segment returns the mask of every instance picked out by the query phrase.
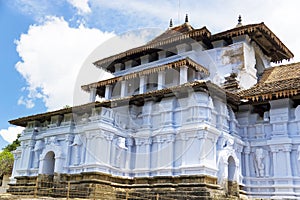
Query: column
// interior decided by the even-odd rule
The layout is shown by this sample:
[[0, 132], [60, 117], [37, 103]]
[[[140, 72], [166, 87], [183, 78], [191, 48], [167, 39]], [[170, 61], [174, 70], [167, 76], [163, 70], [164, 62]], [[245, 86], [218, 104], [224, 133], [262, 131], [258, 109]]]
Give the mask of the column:
[[152, 139], [150, 138], [146, 139], [145, 139], [146, 155], [145, 153], [146, 160], [146, 164], [145, 166], [147, 170], [148, 168], [148, 171], [144, 173], [146, 174], [144, 175], [150, 175], [151, 161], [151, 156], [152, 152], [151, 151]]
[[186, 66], [181, 66], [180, 69], [180, 85], [186, 83], [188, 78], [188, 67]]
[[66, 134], [65, 141], [67, 145], [66, 161], [64, 166], [68, 171], [69, 164], [70, 166], [71, 151], [71, 147], [72, 141], [74, 137], [70, 134], [68, 134], [67, 136]]
[[192, 50], [197, 51], [203, 51], [204, 49], [203, 45], [204, 47], [204, 45], [201, 41], [199, 42], [195, 42], [191, 44], [192, 48]]
[[64, 173], [64, 172], [63, 168], [65, 159], [64, 158], [62, 155], [62, 153], [59, 153], [59, 155], [55, 155], [55, 161], [54, 172], [57, 173]]
[[141, 62], [141, 66], [143, 64], [149, 63], [150, 57], [150, 55], [148, 54], [140, 57]]
[[135, 138], [136, 150], [136, 152], [134, 172], [137, 175], [135, 176], [140, 176], [144, 177], [149, 176], [150, 165], [150, 161], [151, 155], [150, 156], [151, 150], [152, 139], [150, 138]]
[[131, 166], [132, 160], [132, 150], [133, 142], [133, 138], [126, 138], [126, 145], [128, 149], [127, 148], [126, 162], [125, 166], [126, 174], [128, 177], [129, 175], [130, 174], [132, 165]]
[[85, 160], [84, 164], [90, 164], [92, 160], [91, 157], [93, 152], [91, 151], [92, 149], [91, 150], [92, 145], [92, 141], [93, 137], [91, 133], [87, 132], [86, 135], [86, 148], [90, 149], [87, 151], [85, 151]]
[[166, 56], [166, 51], [162, 50], [163, 51], [159, 51], [158, 54], [158, 58], [159, 60], [165, 58]]
[[90, 102], [95, 102], [96, 96], [96, 88], [90, 88]]
[[250, 147], [248, 146], [246, 146], [244, 151], [245, 159], [245, 175], [247, 178], [250, 177], [250, 167], [249, 169], [250, 165]]
[[121, 69], [122, 63], [117, 63], [113, 66], [115, 66], [115, 72], [121, 71]]
[[34, 161], [34, 155], [33, 151], [34, 145], [34, 141], [32, 140], [31, 139], [28, 143], [27, 152], [28, 150], [28, 161], [27, 168], [25, 169], [29, 169], [33, 167], [32, 166]]
[[125, 97], [127, 94], [127, 82], [128, 81], [124, 80], [122, 81], [121, 82], [121, 97]]
[[146, 76], [140, 76], [140, 81], [139, 90], [139, 94], [142, 94], [146, 92]]
[[113, 147], [112, 142], [113, 144], [113, 139], [114, 135], [109, 133], [106, 135], [105, 136], [106, 142], [108, 143], [107, 146], [107, 161], [106, 159], [105, 164], [112, 165], [112, 158], [110, 157], [112, 157], [111, 153], [112, 155], [112, 149]]
[[164, 71], [159, 71], [158, 74], [158, 88], [157, 89], [159, 90], [164, 88], [165, 84], [165, 76], [166, 72]]
[[133, 60], [129, 60], [125, 62], [125, 70], [130, 69], [133, 65]]
[[292, 147], [291, 145], [284, 145], [283, 151], [285, 155], [287, 166], [287, 176], [289, 177], [293, 176], [292, 175], [291, 161], [290, 154]]
[[247, 141], [247, 145], [244, 149], [245, 167], [245, 178], [244, 176], [246, 187], [246, 191], [250, 191], [251, 190], [249, 186], [248, 188], [248, 184], [250, 184], [250, 183], [249, 179], [251, 175], [250, 170], [250, 151], [251, 153], [250, 147], [248, 142]]
[[173, 134], [169, 134], [171, 135], [168, 135], [167, 139], [166, 143], [167, 141], [167, 149], [166, 147], [167, 153], [168, 163], [166, 167], [169, 168], [167, 172], [170, 176], [172, 175], [173, 167], [173, 163], [175, 162], [174, 157], [174, 152], [175, 154], [174, 150], [175, 136]]
[[177, 52], [177, 54], [181, 54], [187, 51], [188, 47], [190, 46], [184, 43], [182, 44], [180, 44], [176, 46]]
[[153, 105], [153, 101], [148, 101], [144, 104], [142, 112], [142, 116], [141, 116], [143, 120], [142, 124], [142, 128], [145, 129], [150, 129], [152, 125], [151, 120], [151, 114]]
[[276, 177], [278, 173], [277, 171], [277, 167], [278, 163], [277, 162], [277, 158], [278, 148], [275, 146], [270, 146], [272, 155], [273, 157], [273, 173], [274, 175], [272, 176]]
[[112, 85], [106, 85], [105, 90], [105, 99], [107, 99], [107, 100], [111, 99], [112, 89]]

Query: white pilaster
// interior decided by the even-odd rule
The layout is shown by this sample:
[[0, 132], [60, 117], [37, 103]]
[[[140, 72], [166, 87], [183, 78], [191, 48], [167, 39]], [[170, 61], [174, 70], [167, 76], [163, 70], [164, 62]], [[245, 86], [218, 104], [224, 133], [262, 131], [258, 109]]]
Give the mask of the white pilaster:
[[126, 162], [125, 167], [126, 171], [126, 175], [129, 176], [129, 174], [131, 171], [132, 156], [132, 152], [133, 142], [134, 142], [132, 138], [127, 138], [126, 141], [126, 145], [128, 149], [127, 148]]
[[180, 85], [186, 83], [188, 78], [188, 67], [186, 66], [181, 66], [180, 69]]
[[273, 159], [273, 171], [274, 175], [277, 175], [278, 173], [277, 167], [278, 165], [277, 157], [278, 149], [277, 149], [275, 145], [275, 147], [271, 146], [270, 145]]
[[129, 60], [125, 62], [125, 68], [126, 70], [131, 68], [133, 64], [133, 60]]
[[166, 51], [162, 50], [163, 51], [159, 51], [158, 54], [158, 58], [159, 60], [165, 58], [166, 58]]
[[141, 64], [144, 64], [149, 63], [150, 55], [148, 54], [140, 57], [141, 61]]
[[145, 93], [146, 89], [146, 76], [140, 76], [140, 81], [139, 90], [139, 94], [141, 94]]
[[159, 90], [164, 88], [165, 84], [165, 76], [166, 72], [164, 71], [159, 71], [158, 74], [158, 88], [157, 89]]
[[107, 134], [105, 137], [107, 144], [107, 158], [106, 156], [107, 160], [103, 163], [110, 165], [112, 164], [112, 160], [114, 160], [110, 157], [112, 157], [111, 153], [112, 155], [112, 149], [113, 135], [111, 134]]
[[70, 133], [69, 135], [66, 135], [65, 139], [67, 146], [67, 151], [66, 156], [67, 154], [66, 161], [64, 167], [67, 168], [68, 168], [70, 164], [71, 154], [71, 147], [72, 141], [74, 137], [74, 135], [73, 137]]
[[90, 102], [95, 102], [96, 96], [96, 88], [90, 88]]
[[121, 69], [122, 63], [117, 63], [113, 66], [115, 66], [115, 72], [121, 71]]
[[201, 42], [195, 42], [191, 44], [192, 48], [192, 50], [197, 51], [203, 51], [204, 49], [203, 45], [205, 45]]
[[288, 177], [292, 176], [291, 160], [290, 155], [290, 154], [292, 147], [291, 145], [287, 144], [288, 145], [284, 145], [283, 151], [285, 154], [286, 161], [287, 165], [287, 175]]
[[250, 165], [250, 148], [248, 147], [246, 147], [244, 152], [245, 154], [245, 173], [246, 177], [250, 177], [250, 167], [249, 169]]
[[109, 100], [111, 98], [112, 90], [112, 85], [106, 85], [105, 90], [105, 99]]
[[188, 45], [184, 43], [182, 44], [180, 44], [176, 46], [177, 52], [177, 54], [181, 54], [187, 51], [188, 47]]
[[119, 96], [124, 97], [125, 97], [127, 93], [127, 82], [128, 81], [124, 80], [122, 81], [121, 82], [121, 95]]

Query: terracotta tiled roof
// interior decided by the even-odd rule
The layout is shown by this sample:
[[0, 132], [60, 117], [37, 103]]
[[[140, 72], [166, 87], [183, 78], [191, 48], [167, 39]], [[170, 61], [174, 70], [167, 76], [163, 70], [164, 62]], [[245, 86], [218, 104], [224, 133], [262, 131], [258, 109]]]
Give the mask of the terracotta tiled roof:
[[182, 59], [165, 64], [158, 66], [156, 66], [139, 71], [121, 76], [116, 77], [90, 84], [82, 86], [81, 88], [85, 91], [89, 92], [91, 88], [95, 88], [111, 84], [122, 81], [123, 80], [127, 80], [135, 78], [139, 76], [149, 75], [150, 74], [155, 73], [166, 70], [166, 69], [177, 68], [181, 66], [187, 66], [192, 68], [203, 73], [208, 76], [209, 74], [209, 70], [204, 67], [193, 60], [187, 57], [187, 58]]
[[[99, 60], [93, 63], [97, 66], [104, 68], [109, 68], [109, 67], [112, 63], [117, 62], [119, 59], [135, 57], [141, 56], [144, 53], [148, 51], [153, 51], [153, 49], [162, 49], [167, 45], [178, 42], [179, 41], [187, 39], [193, 39], [197, 41], [201, 40], [205, 40], [208, 41], [207, 38], [209, 38], [211, 34], [206, 27], [205, 27], [198, 29], [194, 29], [185, 27], [181, 30], [180, 28], [181, 33], [175, 31], [176, 26], [175, 28], [174, 26], [174, 30], [171, 31], [167, 30], [167, 31], [148, 43], [142, 46], [127, 50], [127, 51], [118, 54]], [[172, 33], [171, 36], [167, 36], [166, 32], [167, 33]]]
[[121, 104], [127, 104], [131, 102], [143, 102], [147, 99], [159, 98], [168, 95], [173, 95], [180, 94], [184, 92], [195, 91], [202, 91], [207, 92], [211, 95], [218, 96], [221, 98], [226, 98], [227, 102], [236, 107], [239, 103], [239, 97], [235, 94], [226, 91], [218, 86], [214, 84], [209, 81], [197, 80], [199, 81], [190, 82], [177, 86], [146, 92], [148, 93], [134, 95], [116, 99], [108, 100], [101, 102], [95, 102], [69, 108], [62, 109], [30, 116], [20, 118], [9, 121], [11, 124], [25, 127], [27, 124], [27, 122], [37, 120], [42, 122], [46, 120], [50, 120], [52, 116], [57, 115], [61, 115], [69, 113], [81, 113], [83, 114], [90, 111], [94, 107], [115, 107]]
[[271, 30], [263, 23], [258, 23], [260, 24], [252, 24], [241, 26], [222, 32], [215, 34], [211, 36], [211, 41], [214, 41], [222, 39], [230, 43], [233, 37], [234, 37], [247, 34], [251, 39], [251, 40], [256, 42], [260, 47], [265, 54], [270, 57], [272, 62], [279, 62], [283, 60], [284, 59], [289, 60], [289, 59], [294, 57], [293, 53], [289, 50]]
[[260, 81], [250, 89], [241, 91], [238, 95], [242, 98], [254, 101], [269, 99], [273, 99], [283, 97], [293, 96], [299, 93], [300, 89], [300, 63], [292, 63], [294, 64], [283, 65], [270, 68], [265, 70]]
[[255, 41], [265, 54], [270, 57], [272, 62], [279, 62], [284, 59], [288, 60], [294, 56], [293, 54], [280, 40], [264, 23], [254, 24], [239, 26], [229, 30], [212, 35], [209, 30], [205, 27], [199, 29], [195, 29], [187, 23], [182, 24], [182, 25], [169, 29], [148, 43], [142, 46], [127, 50], [127, 51], [99, 60], [93, 63], [97, 66], [108, 69], [115, 63], [119, 62], [123, 59], [131, 59], [136, 58], [147, 53], [152, 53], [156, 49], [163, 49], [164, 47], [174, 43], [188, 39], [192, 39], [196, 41], [202, 41], [209, 47], [207, 48], [212, 48], [211, 42], [222, 39], [230, 43], [232, 42], [232, 38], [236, 36], [245, 35], [249, 35], [252, 41]]
[[194, 29], [190, 24], [186, 23], [183, 24], [172, 28], [170, 28], [164, 32], [160, 35], [156, 37], [147, 44], [151, 44], [162, 40], [183, 34], [188, 32], [194, 30]]

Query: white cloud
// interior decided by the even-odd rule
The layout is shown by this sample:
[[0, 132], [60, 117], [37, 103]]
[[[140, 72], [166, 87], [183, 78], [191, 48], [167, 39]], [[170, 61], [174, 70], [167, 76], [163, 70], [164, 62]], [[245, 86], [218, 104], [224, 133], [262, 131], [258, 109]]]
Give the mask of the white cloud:
[[17, 137], [17, 135], [21, 133], [24, 129], [23, 127], [15, 126], [12, 126], [8, 127], [8, 129], [2, 129], [0, 130], [0, 134], [3, 138], [4, 139], [10, 143], [12, 143]]
[[27, 109], [28, 108], [33, 108], [35, 105], [32, 99], [27, 99], [23, 96], [21, 96], [18, 100], [18, 105], [25, 105]]
[[[300, 17], [300, 12], [297, 10], [300, 5], [300, 1], [294, 0], [290, 0], [287, 2], [279, 0], [266, 1], [254, 0], [234, 0], [228, 1], [224, 4], [224, 0], [209, 1], [205, 0], [200, 2], [198, 0], [180, 1], [180, 6], [177, 1], [168, 0], [164, 1], [158, 0], [147, 1], [133, 0], [129, 1], [117, 0], [90, 0], [91, 10], [98, 10], [102, 9], [102, 11], [106, 9], [114, 11], [114, 16], [122, 15], [122, 18], [116, 18], [114, 22], [126, 29], [127, 24], [121, 23], [124, 18], [129, 25], [136, 24], [148, 26], [158, 26], [163, 28], [167, 28], [169, 19], [172, 18], [175, 25], [183, 23], [185, 14], [189, 13], [190, 22], [194, 27], [199, 28], [205, 26], [213, 33], [227, 30], [235, 27], [239, 13], [243, 19], [243, 24], [257, 23], [264, 22], [283, 42], [295, 55], [295, 62], [300, 60], [299, 48], [300, 44], [300, 40], [298, 36], [300, 33], [300, 28], [297, 21]], [[106, 16], [99, 12], [92, 12], [101, 16], [103, 21], [108, 21], [112, 24], [103, 24], [109, 26], [114, 26], [113, 21], [109, 19], [112, 16]]]
[[[108, 38], [115, 34], [103, 32], [97, 29], [91, 29], [82, 25], [77, 28], [72, 28], [63, 18], [51, 17], [44, 23], [40, 25], [35, 25], [30, 27], [27, 34], [23, 34], [17, 44], [17, 49], [22, 60], [16, 66], [17, 69], [27, 81], [28, 85], [26, 88], [28, 95], [20, 98], [18, 103], [31, 108], [34, 104], [35, 100], [39, 98], [43, 99], [47, 108], [51, 110], [62, 107], [67, 104], [72, 106], [72, 101], [74, 94], [80, 93], [80, 86], [83, 82], [88, 83], [103, 78], [103, 74], [90, 63], [101, 57], [108, 56], [119, 50], [124, 50], [129, 47], [139, 46], [141, 43], [137, 42], [133, 42], [115, 39], [102, 45], [103, 51], [94, 52], [92, 57], [85, 61], [91, 51]], [[205, 26], [213, 33], [226, 30], [234, 27], [237, 22], [237, 17], [240, 13], [243, 18], [243, 24], [258, 23], [264, 21], [269, 28], [295, 53], [295, 60], [299, 60], [300, 54], [298, 55], [300, 43], [298, 36], [300, 32], [297, 24], [297, 20], [300, 16], [300, 12], [296, 10], [300, 5], [300, 1], [292, 1], [288, 4], [278, 0], [270, 1], [254, 1], [246, 0], [242, 3], [236, 0], [228, 1], [225, 5], [217, 1], [203, 3], [193, 0], [186, 2], [181, 2], [180, 8], [177, 2], [168, 0], [166, 1], [154, 0], [150, 2], [137, 0], [127, 1], [83, 0], [79, 1], [73, 0], [68, 0], [79, 12], [86, 13], [92, 12], [92, 17], [86, 19], [93, 20], [101, 20], [106, 22], [103, 30], [112, 29], [116, 29], [122, 27], [122, 31], [127, 31], [137, 23], [141, 23], [147, 26], [156, 25], [167, 29], [169, 19], [173, 17], [175, 24], [183, 22], [185, 13], [189, 14], [191, 24], [197, 28]], [[35, 1], [29, 0], [29, 6], [38, 9], [42, 5], [32, 3]], [[80, 76], [88, 77], [89, 81], [78, 81], [78, 72]], [[86, 74], [81, 68], [83, 63], [88, 72]], [[77, 82], [74, 93], [74, 83]], [[178, 12], [180, 16], [180, 20], [178, 22]], [[141, 41], [146, 41], [142, 36]], [[249, 10], [255, 10], [255, 12], [249, 12]], [[43, 6], [40, 10], [45, 10]], [[98, 13], [100, 17], [95, 17]], [[26, 0], [17, 0], [24, 2]], [[103, 14], [102, 11], [108, 11]]]
[[65, 105], [73, 105], [72, 99], [73, 97], [74, 85], [79, 71], [84, 61], [90, 53], [102, 42], [113, 36], [113, 33], [101, 32], [100, 30], [87, 28], [81, 25], [77, 28], [72, 28], [63, 18], [49, 17], [42, 25], [33, 25], [29, 27], [28, 33], [21, 35], [20, 39], [16, 41], [18, 53], [22, 60], [17, 63], [16, 66], [17, 71], [26, 79], [28, 86], [26, 89], [29, 95], [20, 98], [18, 103], [26, 105], [28, 107], [32, 107], [35, 99], [40, 98], [45, 102], [45, 106], [50, 110], [61, 108]]
[[103, 71], [99, 71], [92, 63], [103, 58], [122, 52], [128, 49], [143, 45], [144, 44], [158, 34], [163, 30], [151, 28], [149, 29], [140, 29], [132, 31], [127, 32], [121, 35], [116, 36], [109, 39], [103, 43], [98, 46], [87, 58], [83, 64], [77, 77], [74, 89], [74, 93], [73, 104], [77, 105], [88, 102], [88, 95], [85, 93], [83, 93], [80, 86], [94, 82], [112, 77], [112, 74], [109, 74]]
[[70, 4], [78, 10], [79, 14], [86, 14], [91, 12], [91, 10], [88, 3], [88, 0], [67, 0]]

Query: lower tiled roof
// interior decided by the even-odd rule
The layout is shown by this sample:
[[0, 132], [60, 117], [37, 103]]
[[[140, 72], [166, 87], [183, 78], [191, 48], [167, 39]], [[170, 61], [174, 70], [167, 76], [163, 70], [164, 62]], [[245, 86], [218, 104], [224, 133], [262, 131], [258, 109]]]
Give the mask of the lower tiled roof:
[[270, 68], [265, 70], [260, 81], [255, 85], [251, 88], [246, 90], [241, 91], [237, 94], [243, 99], [255, 101], [269, 99], [273, 99], [282, 97], [286, 97], [293, 96], [298, 94], [300, 90], [300, 63], [293, 63], [291, 64], [283, 65]]
[[21, 126], [27, 126], [27, 122], [36, 120], [41, 121], [50, 120], [51, 116], [57, 115], [61, 115], [69, 113], [84, 113], [90, 110], [94, 107], [114, 107], [125, 104], [131, 102], [142, 102], [146, 99], [156, 98], [162, 97], [166, 95], [175, 95], [180, 94], [184, 92], [197, 91], [203, 91], [208, 93], [214, 96], [219, 96], [220, 98], [224, 97], [230, 105], [237, 106], [239, 103], [239, 98], [237, 95], [230, 92], [227, 92], [223, 89], [215, 84], [208, 81], [200, 80], [196, 80], [198, 81], [190, 82], [176, 86], [159, 90], [150, 91], [146, 93], [134, 95], [116, 99], [101, 101], [103, 102], [95, 102], [63, 109], [39, 114], [20, 118], [9, 121], [11, 124]]

